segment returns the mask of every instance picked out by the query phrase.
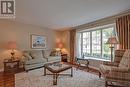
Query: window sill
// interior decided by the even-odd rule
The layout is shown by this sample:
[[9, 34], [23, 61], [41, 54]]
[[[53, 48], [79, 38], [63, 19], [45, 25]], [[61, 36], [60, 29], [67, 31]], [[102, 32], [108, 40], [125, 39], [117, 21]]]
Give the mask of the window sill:
[[102, 59], [91, 57], [86, 57], [83, 59], [89, 59], [101, 61], [111, 61], [109, 60]]

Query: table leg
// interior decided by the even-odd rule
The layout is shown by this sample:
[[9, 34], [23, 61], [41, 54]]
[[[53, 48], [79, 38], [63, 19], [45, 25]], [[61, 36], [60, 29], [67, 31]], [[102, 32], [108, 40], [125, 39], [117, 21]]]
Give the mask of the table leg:
[[73, 77], [73, 68], [71, 68], [71, 77]]
[[46, 67], [44, 67], [44, 76], [46, 76]]
[[56, 84], [57, 86], [57, 81], [58, 75], [56, 72]]
[[53, 85], [57, 85], [57, 77], [58, 77], [57, 73], [54, 73], [53, 76]]

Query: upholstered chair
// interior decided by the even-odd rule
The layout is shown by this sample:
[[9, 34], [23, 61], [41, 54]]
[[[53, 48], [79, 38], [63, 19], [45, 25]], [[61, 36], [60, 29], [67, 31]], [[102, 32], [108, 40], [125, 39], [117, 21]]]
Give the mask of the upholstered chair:
[[[120, 87], [121, 86], [126, 87], [130, 87], [130, 50], [126, 50], [124, 54], [123, 51], [124, 53], [124, 50], [120, 50], [119, 52], [119, 50], [115, 52], [115, 58], [114, 62], [110, 63], [111, 62], [102, 62], [104, 63], [100, 65], [100, 74], [102, 74], [105, 79], [105, 87], [112, 86]], [[122, 58], [119, 58], [119, 56], [121, 57], [122, 55]], [[120, 53], [117, 53], [118, 52]]]

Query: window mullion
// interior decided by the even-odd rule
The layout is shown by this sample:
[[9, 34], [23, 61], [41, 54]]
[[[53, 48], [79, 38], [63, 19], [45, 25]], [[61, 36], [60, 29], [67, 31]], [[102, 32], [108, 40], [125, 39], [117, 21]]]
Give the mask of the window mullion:
[[103, 58], [103, 38], [102, 35], [103, 37], [102, 30], [101, 28], [101, 58]]
[[83, 50], [83, 33], [81, 33], [81, 56], [82, 58]]
[[[86, 42], [86, 46], [87, 44], [87, 31], [86, 34], [86, 38], [85, 36], [86, 40], [85, 38]], [[87, 52], [87, 47], [86, 49], [86, 54]]]
[[90, 54], [92, 57], [92, 31], [90, 31]]

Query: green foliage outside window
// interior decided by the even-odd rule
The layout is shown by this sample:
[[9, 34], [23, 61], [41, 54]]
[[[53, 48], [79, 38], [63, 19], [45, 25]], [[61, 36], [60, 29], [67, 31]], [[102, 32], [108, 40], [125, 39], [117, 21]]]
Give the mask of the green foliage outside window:
[[[110, 37], [114, 35], [115, 35], [114, 29], [113, 25], [112, 27], [107, 27], [105, 28], [92, 31], [83, 32], [82, 34], [83, 36], [83, 43], [82, 41], [83, 47], [82, 47], [83, 49], [82, 54], [84, 54], [84, 57], [92, 57], [102, 59], [110, 60], [111, 52], [108, 44], [106, 44], [106, 42], [108, 39]], [[91, 46], [90, 44], [91, 41]]]

